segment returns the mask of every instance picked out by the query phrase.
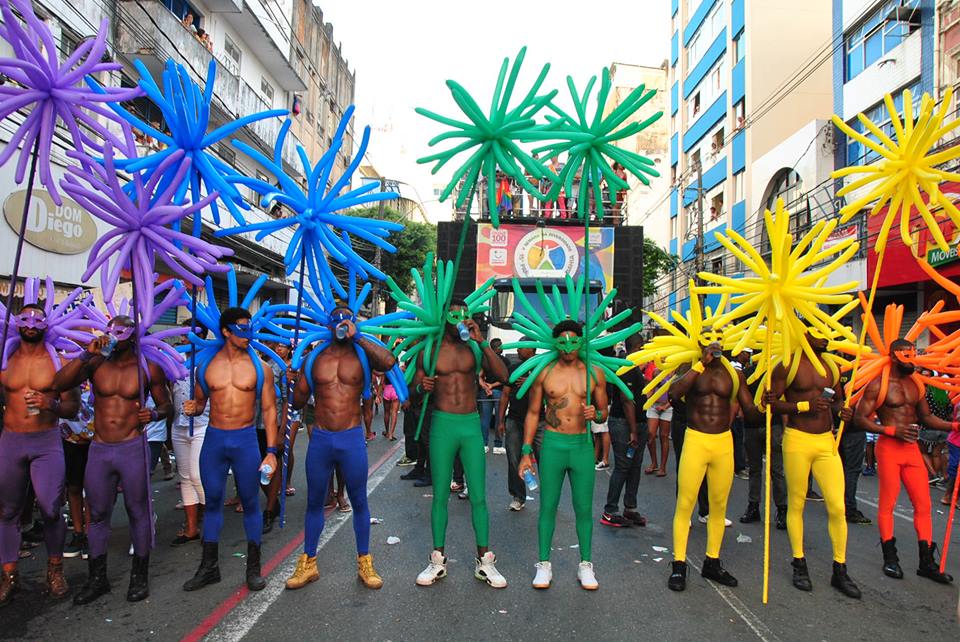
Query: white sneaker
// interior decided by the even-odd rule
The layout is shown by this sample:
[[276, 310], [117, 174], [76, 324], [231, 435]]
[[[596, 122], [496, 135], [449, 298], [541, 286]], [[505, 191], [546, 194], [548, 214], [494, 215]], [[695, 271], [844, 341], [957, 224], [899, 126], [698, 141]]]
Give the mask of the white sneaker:
[[532, 584], [533, 588], [538, 589], [547, 589], [550, 587], [552, 580], [552, 566], [550, 561], [541, 561], [536, 564], [536, 574]]
[[469, 489], [466, 485], [462, 491], [458, 493], [458, 498], [462, 500], [465, 500], [469, 498]]
[[518, 499], [514, 498], [509, 505], [509, 510], [511, 511], [518, 512], [524, 509], [525, 504]]
[[421, 586], [429, 586], [433, 584], [438, 580], [446, 576], [446, 564], [447, 560], [440, 551], [435, 550], [431, 553], [429, 565], [417, 576], [416, 583]]
[[579, 563], [578, 572], [578, 579], [583, 589], [588, 590], [597, 590], [599, 586], [595, 577], [592, 562], [583, 561]]
[[128, 556], [133, 556], [135, 551], [134, 550], [134, 545], [131, 543], [129, 547], [128, 554]]
[[485, 446], [484, 449], [485, 454], [488, 454], [490, 452], [490, 448], [489, 446]]
[[495, 567], [496, 558], [493, 552], [488, 551], [480, 558], [476, 560], [475, 577], [480, 580], [484, 581], [491, 586], [495, 588], [506, 588], [507, 582], [505, 579]]
[[493, 449], [493, 454], [498, 455], [502, 455], [506, 454], [506, 450], [505, 447], [496, 447], [496, 445]]
[[[698, 516], [698, 521], [703, 524], [707, 523], [709, 515], [705, 516]], [[728, 528], [732, 526], [732, 521], [726, 518], [725, 517], [724, 522], [725, 527]]]

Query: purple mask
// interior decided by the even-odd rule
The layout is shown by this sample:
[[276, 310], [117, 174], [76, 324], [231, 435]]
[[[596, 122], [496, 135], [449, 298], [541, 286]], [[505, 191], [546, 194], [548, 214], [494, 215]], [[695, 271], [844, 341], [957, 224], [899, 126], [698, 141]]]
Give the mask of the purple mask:
[[26, 329], [45, 330], [47, 327], [47, 320], [42, 316], [27, 313], [23, 313], [15, 317], [16, 326], [20, 329]]
[[134, 327], [121, 325], [112, 325], [107, 328], [107, 333], [111, 336], [115, 338], [118, 342], [127, 340], [133, 335]]

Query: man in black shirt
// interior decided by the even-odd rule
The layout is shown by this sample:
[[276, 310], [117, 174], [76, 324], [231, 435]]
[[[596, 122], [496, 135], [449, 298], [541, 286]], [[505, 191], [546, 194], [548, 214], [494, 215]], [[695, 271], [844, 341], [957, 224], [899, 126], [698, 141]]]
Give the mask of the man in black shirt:
[[[517, 393], [526, 380], [525, 376], [518, 378], [515, 382], [504, 385], [499, 402], [497, 414], [498, 421], [497, 433], [502, 436], [506, 450], [508, 469], [507, 473], [508, 487], [512, 500], [508, 508], [512, 511], [519, 511], [523, 509], [526, 501], [526, 487], [519, 475], [518, 468], [522, 454], [521, 449], [523, 442], [524, 421], [528, 410], [528, 400], [526, 396], [518, 398]], [[535, 356], [536, 350], [529, 348], [519, 348], [517, 352], [520, 361], [515, 365], [508, 364], [511, 375], [521, 363]], [[539, 460], [539, 450], [543, 434], [543, 412], [541, 408], [541, 424], [538, 428], [534, 443], [535, 458]]]
[[[739, 521], [743, 523], [759, 522], [762, 518], [760, 508], [766, 434], [766, 423], [756, 424], [744, 418], [744, 444], [747, 456], [749, 473], [748, 507]], [[777, 508], [775, 527], [780, 530], [786, 530], [787, 499], [786, 494], [786, 482], [784, 477], [782, 449], [783, 429], [782, 416], [773, 414], [771, 426], [771, 488], [773, 501]], [[750, 392], [756, 399], [756, 393], [763, 380], [762, 376], [750, 386]], [[746, 380], [753, 374], [754, 366], [748, 361], [743, 371]]]
[[[632, 392], [634, 399], [630, 400], [619, 390], [614, 393], [612, 384], [608, 384], [608, 395], [611, 401], [608, 424], [614, 457], [614, 468], [610, 479], [606, 503], [600, 524], [619, 528], [633, 525], [646, 526], [646, 518], [637, 512], [637, 497], [644, 451], [639, 445], [636, 411], [644, 405], [644, 398], [641, 392], [645, 384], [642, 374], [642, 369], [638, 367], [631, 370], [623, 376], [622, 380]], [[638, 335], [633, 335], [626, 340], [628, 355], [642, 348], [642, 338]], [[619, 503], [625, 485], [623, 515], [619, 514]]]

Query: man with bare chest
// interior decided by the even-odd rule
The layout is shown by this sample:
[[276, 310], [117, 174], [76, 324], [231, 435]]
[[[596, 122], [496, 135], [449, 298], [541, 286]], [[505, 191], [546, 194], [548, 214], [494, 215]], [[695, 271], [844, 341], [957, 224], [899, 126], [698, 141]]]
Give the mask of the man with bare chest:
[[52, 597], [63, 598], [68, 589], [62, 566], [65, 526], [60, 512], [64, 494], [65, 465], [58, 420], [75, 417], [79, 407], [79, 394], [75, 389], [59, 394], [52, 389], [56, 368], [44, 342], [46, 319], [45, 310], [37, 304], [27, 304], [11, 320], [18, 329], [20, 345], [10, 356], [0, 376], [3, 388], [4, 426], [0, 438], [0, 561], [2, 568], [0, 579], [0, 605], [6, 604], [20, 588], [17, 565], [21, 536], [19, 524], [27, 493], [27, 486], [32, 481], [44, 523], [44, 534], [48, 557], [47, 588]]
[[[917, 442], [920, 425], [933, 430], [956, 431], [960, 428], [959, 422], [946, 422], [932, 413], [925, 398], [925, 385], [915, 374], [916, 349], [912, 343], [901, 338], [890, 343], [892, 365], [886, 390], [882, 389], [880, 377], [871, 382], [857, 406], [853, 426], [863, 431], [879, 434], [876, 445], [877, 468], [879, 481], [878, 522], [884, 559], [883, 573], [897, 580], [903, 578], [896, 547], [893, 512], [903, 482], [914, 508], [914, 527], [918, 538], [919, 560], [917, 575], [945, 584], [952, 582], [951, 575], [939, 571], [939, 562], [935, 559], [936, 545], [932, 540], [932, 514], [927, 472]], [[872, 421], [875, 413], [881, 425]]]
[[[205, 493], [206, 509], [203, 527], [201, 564], [193, 577], [182, 586], [185, 591], [192, 591], [220, 581], [218, 541], [223, 524], [223, 506], [227, 472], [232, 469], [243, 509], [243, 523], [247, 539], [246, 584], [251, 591], [263, 590], [267, 582], [261, 575], [261, 545], [263, 518], [259, 505], [260, 469], [270, 467], [269, 478], [277, 472], [277, 428], [276, 395], [272, 378], [262, 375], [270, 369], [249, 346], [252, 337], [251, 314], [243, 308], [232, 307], [222, 311], [219, 324], [224, 343], [197, 381], [194, 400], [184, 402], [183, 412], [189, 416], [199, 416], [210, 401], [209, 420], [200, 454], [200, 475]], [[255, 423], [258, 401], [266, 433], [267, 453], [261, 463]]]
[[846, 562], [847, 527], [844, 498], [845, 484], [842, 461], [835, 447], [833, 435], [834, 415], [839, 413], [843, 421], [849, 421], [853, 414], [851, 409], [843, 407], [839, 376], [835, 376], [821, 357], [828, 347], [828, 339], [808, 333], [807, 339], [825, 374], [821, 375], [807, 354], [798, 357], [800, 362], [792, 379], [788, 379], [788, 371], [781, 363], [772, 372], [771, 389], [764, 395], [764, 403], [771, 406], [772, 414], [787, 416], [789, 424], [784, 429], [782, 446], [784, 471], [787, 485], [788, 508], [786, 518], [788, 534], [793, 551], [793, 584], [798, 590], [811, 591], [812, 586], [804, 554], [803, 514], [811, 471], [822, 492], [828, 517], [828, 529], [833, 546], [833, 570], [831, 585], [845, 595], [859, 600], [861, 592], [847, 573]]
[[[448, 310], [445, 328], [437, 359], [435, 376], [427, 376], [420, 358], [414, 380], [418, 393], [427, 392], [434, 394], [429, 449], [431, 474], [434, 484], [431, 518], [434, 549], [428, 567], [415, 579], [418, 585], [427, 586], [446, 576], [445, 535], [448, 518], [448, 501], [455, 456], [459, 455], [470, 485], [469, 498], [477, 547], [475, 577], [496, 588], [504, 588], [507, 582], [495, 567], [495, 554], [488, 549], [489, 528], [485, 492], [485, 455], [477, 404], [478, 370], [482, 368], [488, 381], [506, 382], [508, 375], [506, 365], [483, 339], [478, 326], [468, 316], [465, 301], [455, 299]], [[461, 340], [458, 325], [469, 330], [470, 340], [478, 342], [483, 353], [480, 365], [466, 341]]]
[[704, 348], [702, 358], [685, 373], [676, 377], [668, 390], [670, 399], [675, 404], [685, 402], [688, 412], [688, 422], [678, 469], [678, 484], [677, 501], [673, 524], [674, 560], [668, 586], [673, 591], [685, 591], [687, 574], [686, 551], [692, 512], [704, 475], [708, 482], [709, 507], [706, 554], [701, 573], [703, 577], [731, 587], [737, 586], [737, 580], [723, 568], [719, 556], [725, 528], [725, 517], [727, 502], [734, 474], [733, 443], [731, 429], [734, 403], [738, 402], [746, 415], [757, 419], [757, 412], [741, 371], [734, 370], [722, 355], [721, 344], [714, 342]]
[[[109, 322], [106, 335], [93, 340], [81, 357], [69, 363], [56, 374], [54, 390], [63, 391], [75, 388], [85, 380], [90, 380], [94, 397], [94, 438], [90, 446], [84, 480], [84, 490], [90, 513], [89, 539], [89, 579], [74, 599], [75, 604], [88, 604], [110, 590], [106, 574], [107, 547], [111, 531], [110, 523], [119, 483], [123, 489], [123, 498], [130, 524], [130, 533], [134, 551], [130, 582], [126, 598], [132, 602], [148, 598], [149, 553], [154, 539], [149, 466], [149, 449], [142, 429], [147, 423], [171, 416], [172, 408], [165, 376], [159, 367], [150, 363], [148, 372], [138, 374], [139, 362], [134, 350], [134, 321], [127, 316], [116, 316]], [[139, 383], [142, 378], [147, 383], [155, 408], [141, 407]]]
[[583, 589], [595, 591], [598, 587], [592, 563], [593, 496], [595, 477], [593, 441], [587, 423], [607, 421], [609, 405], [604, 373], [596, 367], [590, 379], [591, 405], [587, 405], [587, 369], [579, 354], [583, 343], [582, 326], [573, 320], [559, 322], [553, 329], [553, 337], [560, 357], [538, 375], [529, 391], [528, 411], [524, 423], [523, 453], [518, 472], [521, 477], [533, 468], [533, 445], [538, 427], [541, 407], [546, 406], [546, 425], [540, 450], [539, 468], [541, 489], [541, 505], [538, 520], [539, 561], [536, 565], [536, 574], [532, 584], [534, 588], [548, 589], [552, 581], [551, 549], [564, 477], [569, 477], [581, 560], [577, 575]]
[[319, 579], [316, 556], [319, 538], [324, 526], [324, 506], [328, 485], [335, 467], [340, 467], [353, 509], [353, 521], [358, 557], [358, 576], [367, 588], [379, 589], [384, 583], [373, 567], [372, 557], [369, 553], [370, 515], [367, 498], [368, 458], [361, 406], [365, 377], [358, 350], [362, 350], [372, 370], [389, 371], [397, 361], [390, 351], [357, 334], [354, 315], [348, 307], [338, 307], [330, 314], [330, 328], [333, 340], [317, 357], [308, 376], [303, 370], [288, 373], [296, 382], [293, 397], [293, 408], [302, 410], [313, 393], [315, 425], [312, 429], [306, 457], [308, 500], [304, 531], [304, 548], [294, 573], [286, 582], [286, 589], [297, 589]]

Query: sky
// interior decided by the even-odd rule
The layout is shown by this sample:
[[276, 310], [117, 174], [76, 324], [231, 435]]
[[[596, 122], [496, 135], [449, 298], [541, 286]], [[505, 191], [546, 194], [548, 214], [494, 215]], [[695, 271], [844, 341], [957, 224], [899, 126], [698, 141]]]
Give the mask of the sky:
[[414, 161], [430, 152], [426, 141], [441, 131], [440, 126], [412, 111], [419, 106], [455, 118], [459, 112], [444, 82], [454, 78], [484, 107], [488, 105], [503, 58], [514, 58], [522, 46], [528, 46], [518, 88], [529, 87], [545, 62], [552, 66], [544, 87], [560, 89], [562, 97], [567, 97], [566, 76], [571, 74], [578, 89], [613, 61], [659, 67], [669, 55], [669, 2], [665, 0], [602, 0], [584, 1], [490, 0], [469, 3], [458, 0], [416, 0], [394, 1], [320, 0], [315, 2], [334, 29], [334, 36], [356, 77], [356, 126], [370, 125], [372, 132], [367, 158], [383, 176], [407, 183], [423, 203], [433, 220], [449, 218], [450, 207], [435, 200], [434, 187], [450, 177], [445, 172], [431, 177], [429, 170]]

